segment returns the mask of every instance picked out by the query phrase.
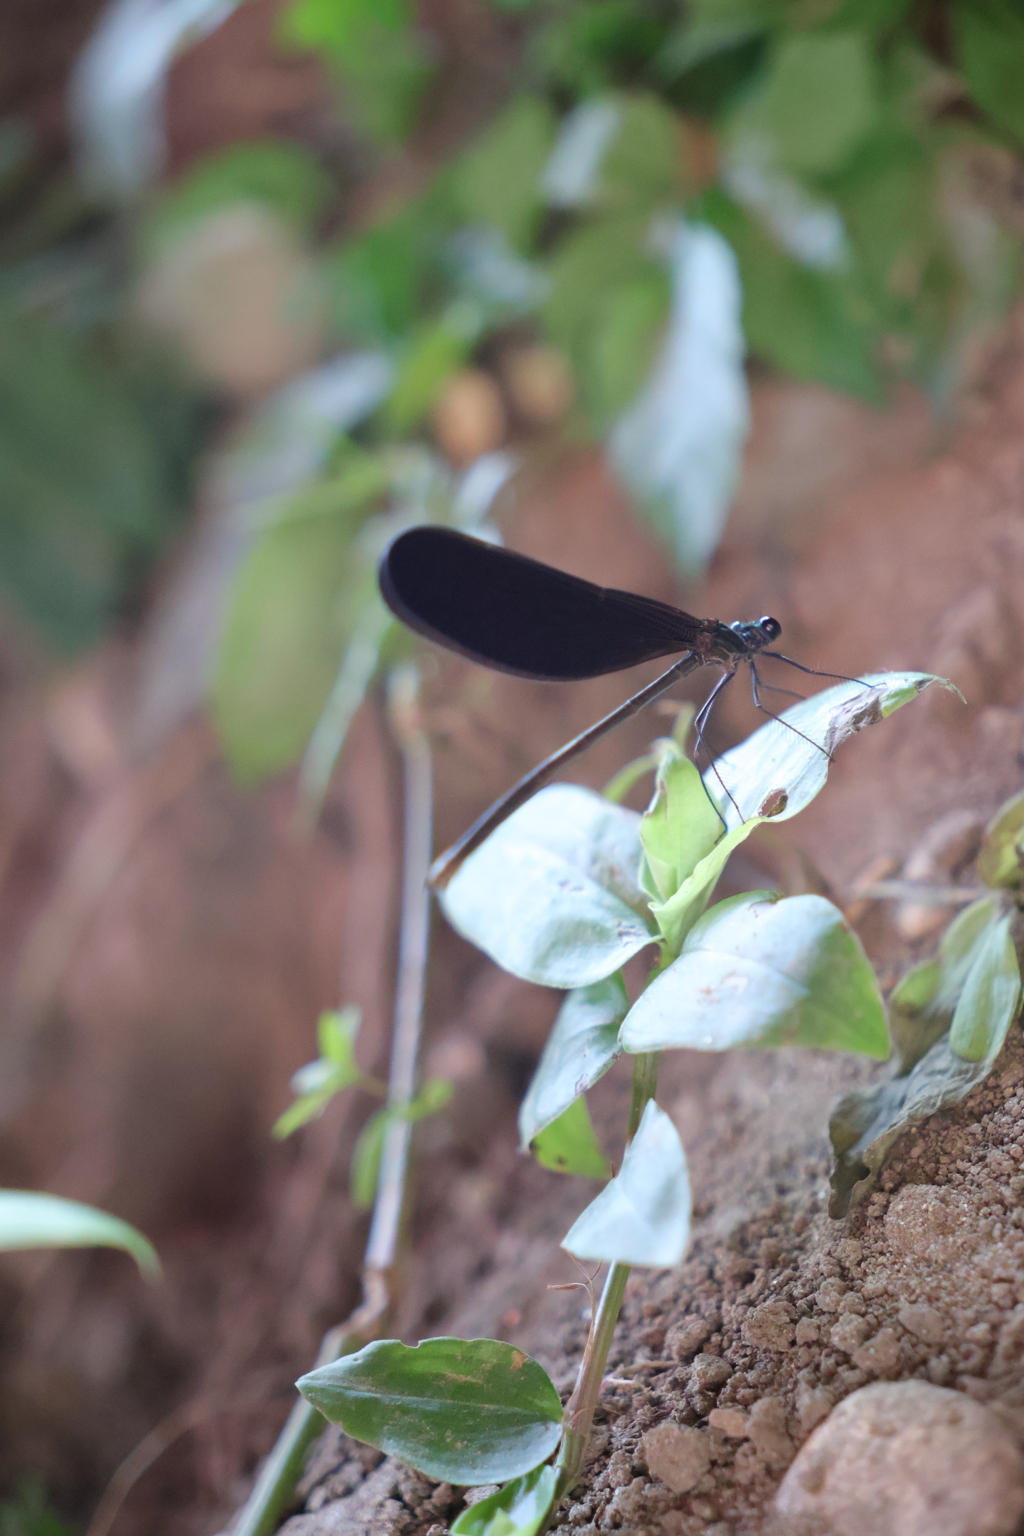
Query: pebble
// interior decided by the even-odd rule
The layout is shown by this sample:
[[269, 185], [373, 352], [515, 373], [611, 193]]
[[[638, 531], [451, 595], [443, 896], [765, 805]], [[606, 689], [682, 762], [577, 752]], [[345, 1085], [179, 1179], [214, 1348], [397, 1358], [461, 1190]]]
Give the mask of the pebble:
[[790, 1467], [777, 1494], [776, 1508], [782, 1515], [812, 1522], [832, 1536], [998, 1536], [1012, 1536], [1024, 1514], [1024, 1458], [1000, 1417], [990, 1409], [956, 1392], [914, 1380], [866, 1385], [842, 1402], [812, 1434]]
[[707, 1436], [696, 1429], [665, 1422], [647, 1431], [642, 1438], [643, 1456], [651, 1475], [663, 1482], [672, 1492], [682, 1493], [692, 1489], [708, 1471], [710, 1464], [710, 1446]]
[[748, 1431], [747, 1415], [740, 1410], [735, 1408], [714, 1408], [709, 1415], [709, 1422], [710, 1426], [730, 1438], [743, 1439], [747, 1437]]

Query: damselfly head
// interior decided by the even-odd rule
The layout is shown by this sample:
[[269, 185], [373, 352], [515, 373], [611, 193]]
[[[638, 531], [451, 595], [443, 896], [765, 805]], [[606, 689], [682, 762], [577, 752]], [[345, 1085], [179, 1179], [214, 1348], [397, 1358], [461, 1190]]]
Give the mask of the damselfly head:
[[757, 621], [735, 621], [728, 626], [750, 651], [759, 651], [765, 646], [776, 640], [781, 634], [781, 624], [774, 618], [765, 614]]

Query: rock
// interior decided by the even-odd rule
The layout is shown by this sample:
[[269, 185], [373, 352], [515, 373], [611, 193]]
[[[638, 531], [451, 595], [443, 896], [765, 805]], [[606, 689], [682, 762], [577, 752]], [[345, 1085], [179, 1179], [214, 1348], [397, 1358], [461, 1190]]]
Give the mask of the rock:
[[668, 1422], [657, 1425], [642, 1436], [643, 1455], [650, 1473], [674, 1492], [683, 1493], [693, 1488], [707, 1472], [710, 1465], [710, 1445], [706, 1436], [696, 1429]]
[[776, 1301], [762, 1304], [747, 1315], [742, 1324], [743, 1341], [757, 1348], [765, 1348], [780, 1352], [787, 1351], [792, 1347], [794, 1336], [791, 1307], [786, 1302]]
[[747, 1415], [737, 1408], [714, 1408], [709, 1415], [709, 1425], [730, 1438], [743, 1439], [748, 1435]]
[[802, 1386], [798, 1394], [797, 1401], [797, 1409], [801, 1438], [805, 1439], [830, 1412], [835, 1401], [827, 1389]]
[[713, 1391], [723, 1385], [732, 1376], [732, 1367], [719, 1356], [700, 1352], [693, 1360], [691, 1370], [694, 1384], [700, 1391]]
[[904, 1303], [900, 1308], [898, 1314], [898, 1321], [905, 1329], [927, 1344], [942, 1344], [946, 1331], [944, 1319], [936, 1309], [930, 1306]]
[[902, 1354], [897, 1336], [892, 1328], [883, 1328], [854, 1351], [852, 1357], [856, 1366], [872, 1374], [885, 1377], [896, 1374], [902, 1362]]
[[914, 1261], [925, 1259], [938, 1268], [949, 1263], [963, 1250], [965, 1233], [971, 1230], [970, 1214], [963, 1194], [945, 1187], [910, 1184], [900, 1189], [891, 1202], [885, 1218], [886, 1237], [896, 1253]]
[[710, 1335], [709, 1325], [704, 1319], [696, 1316], [689, 1316], [668, 1330], [665, 1340], [665, 1351], [678, 1361], [685, 1361], [697, 1352]]
[[1012, 1536], [1024, 1512], [1024, 1459], [1002, 1420], [992, 1410], [955, 1392], [915, 1380], [894, 1383], [877, 1383], [861, 1388], [838, 1406], [803, 1446], [784, 1478], [776, 1499], [776, 1510], [793, 1521], [793, 1530], [826, 1530], [830, 1536]]
[[768, 1468], [779, 1469], [789, 1465], [794, 1455], [794, 1447], [786, 1428], [786, 1415], [784, 1405], [780, 1399], [769, 1395], [758, 1400], [752, 1407], [748, 1422], [748, 1433], [757, 1453]]
[[832, 1347], [851, 1354], [863, 1344], [868, 1334], [868, 1326], [863, 1318], [853, 1313], [847, 1313], [842, 1315], [837, 1323], [831, 1328], [829, 1336]]

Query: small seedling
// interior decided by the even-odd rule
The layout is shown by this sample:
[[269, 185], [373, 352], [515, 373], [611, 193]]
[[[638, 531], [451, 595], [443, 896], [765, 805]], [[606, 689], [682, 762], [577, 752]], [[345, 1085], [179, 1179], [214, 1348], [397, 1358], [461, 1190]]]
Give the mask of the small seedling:
[[[302, 1377], [298, 1387], [330, 1420], [433, 1477], [457, 1484], [505, 1483], [499, 1492], [458, 1516], [452, 1536], [537, 1536], [581, 1472], [611, 1340], [632, 1264], [674, 1267], [687, 1250], [691, 1201], [685, 1153], [673, 1123], [655, 1101], [659, 1052], [676, 1047], [712, 1050], [790, 1045], [851, 1051], [884, 1060], [890, 1049], [885, 1009], [871, 966], [840, 911], [822, 896], [751, 892], [708, 906], [730, 854], [763, 822], [794, 817], [822, 790], [835, 748], [861, 728], [879, 722], [938, 679], [922, 673], [886, 673], [840, 684], [795, 705], [724, 756], [702, 778], [677, 737], [659, 742], [643, 766], [656, 768], [654, 797], [643, 817], [578, 785], [549, 785], [513, 812], [466, 858], [439, 898], [450, 923], [512, 974], [568, 993], [520, 1113], [520, 1138], [549, 1166], [603, 1175], [603, 1159], [586, 1109], [585, 1094], [620, 1054], [633, 1055], [633, 1096], [620, 1168], [576, 1220], [561, 1246], [578, 1258], [609, 1265], [573, 1393], [564, 1409], [541, 1367], [510, 1344], [494, 1340], [432, 1339], [413, 1347], [381, 1341]], [[658, 953], [645, 986], [631, 1003], [621, 971], [626, 961], [653, 945]]]

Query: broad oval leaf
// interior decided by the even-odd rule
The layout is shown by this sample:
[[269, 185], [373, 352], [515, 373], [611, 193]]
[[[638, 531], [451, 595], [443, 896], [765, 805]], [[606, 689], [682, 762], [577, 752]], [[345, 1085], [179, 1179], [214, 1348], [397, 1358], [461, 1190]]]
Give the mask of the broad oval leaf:
[[892, 672], [869, 675], [822, 691], [788, 709], [717, 760], [714, 768], [704, 773], [705, 784], [718, 803], [730, 831], [752, 818], [769, 814], [780, 820], [790, 819], [804, 809], [824, 787], [832, 754], [839, 745], [868, 725], [880, 722], [935, 682], [956, 692], [950, 684], [932, 674], [913, 672]]
[[836, 907], [820, 896], [806, 895], [779, 900], [767, 892], [746, 893], [718, 904], [691, 928], [678, 959], [655, 978], [627, 1015], [620, 1033], [620, 1045], [631, 1054], [680, 1047], [702, 1050], [795, 1045], [856, 1051], [882, 1060], [890, 1054], [885, 1015], [874, 974], [860, 944]]
[[1007, 914], [988, 928], [979, 944], [955, 1010], [950, 1028], [949, 1045], [955, 1054], [969, 1061], [979, 1061], [991, 1058], [1000, 1050], [1019, 1003], [1021, 990], [1021, 980], [1017, 953], [1010, 934], [1011, 917]]
[[646, 1106], [637, 1132], [626, 1150], [620, 1172], [582, 1213], [560, 1245], [581, 1260], [670, 1268], [681, 1261], [688, 1244], [691, 1210], [691, 1193], [684, 1149], [671, 1119], [651, 1099]]
[[402, 1460], [430, 1477], [465, 1487], [503, 1481], [523, 1475], [551, 1455], [561, 1438], [562, 1405], [554, 1385], [538, 1363], [509, 1344], [493, 1340], [438, 1337], [411, 1348], [395, 1340], [379, 1341], [301, 1377], [297, 1389], [330, 1421], [341, 1425], [348, 1434]]
[[45, 1193], [2, 1189], [0, 1193], [0, 1250], [17, 1250], [31, 1248], [104, 1246], [118, 1248], [130, 1254], [147, 1277], [156, 1278], [160, 1273], [160, 1264], [155, 1249], [144, 1236], [127, 1223], [105, 1212], [84, 1204]]
[[451, 1536], [535, 1536], [541, 1529], [554, 1497], [558, 1474], [552, 1465], [538, 1467], [464, 1510], [451, 1527]]
[[646, 901], [638, 883], [640, 857], [639, 816], [579, 786], [556, 784], [542, 790], [506, 820], [464, 863], [439, 899], [451, 924], [506, 970], [528, 981], [565, 989], [589, 985], [612, 974], [653, 939]]
[[520, 1146], [525, 1151], [538, 1135], [568, 1109], [574, 1100], [603, 1076], [619, 1053], [618, 1029], [628, 1009], [628, 999], [621, 975], [617, 973], [593, 985], [570, 992], [560, 1010], [519, 1113]]
[[581, 1095], [572, 1101], [562, 1114], [537, 1135], [532, 1144], [533, 1153], [538, 1163], [552, 1171], [604, 1180], [610, 1177], [612, 1172], [595, 1133], [585, 1097]]

